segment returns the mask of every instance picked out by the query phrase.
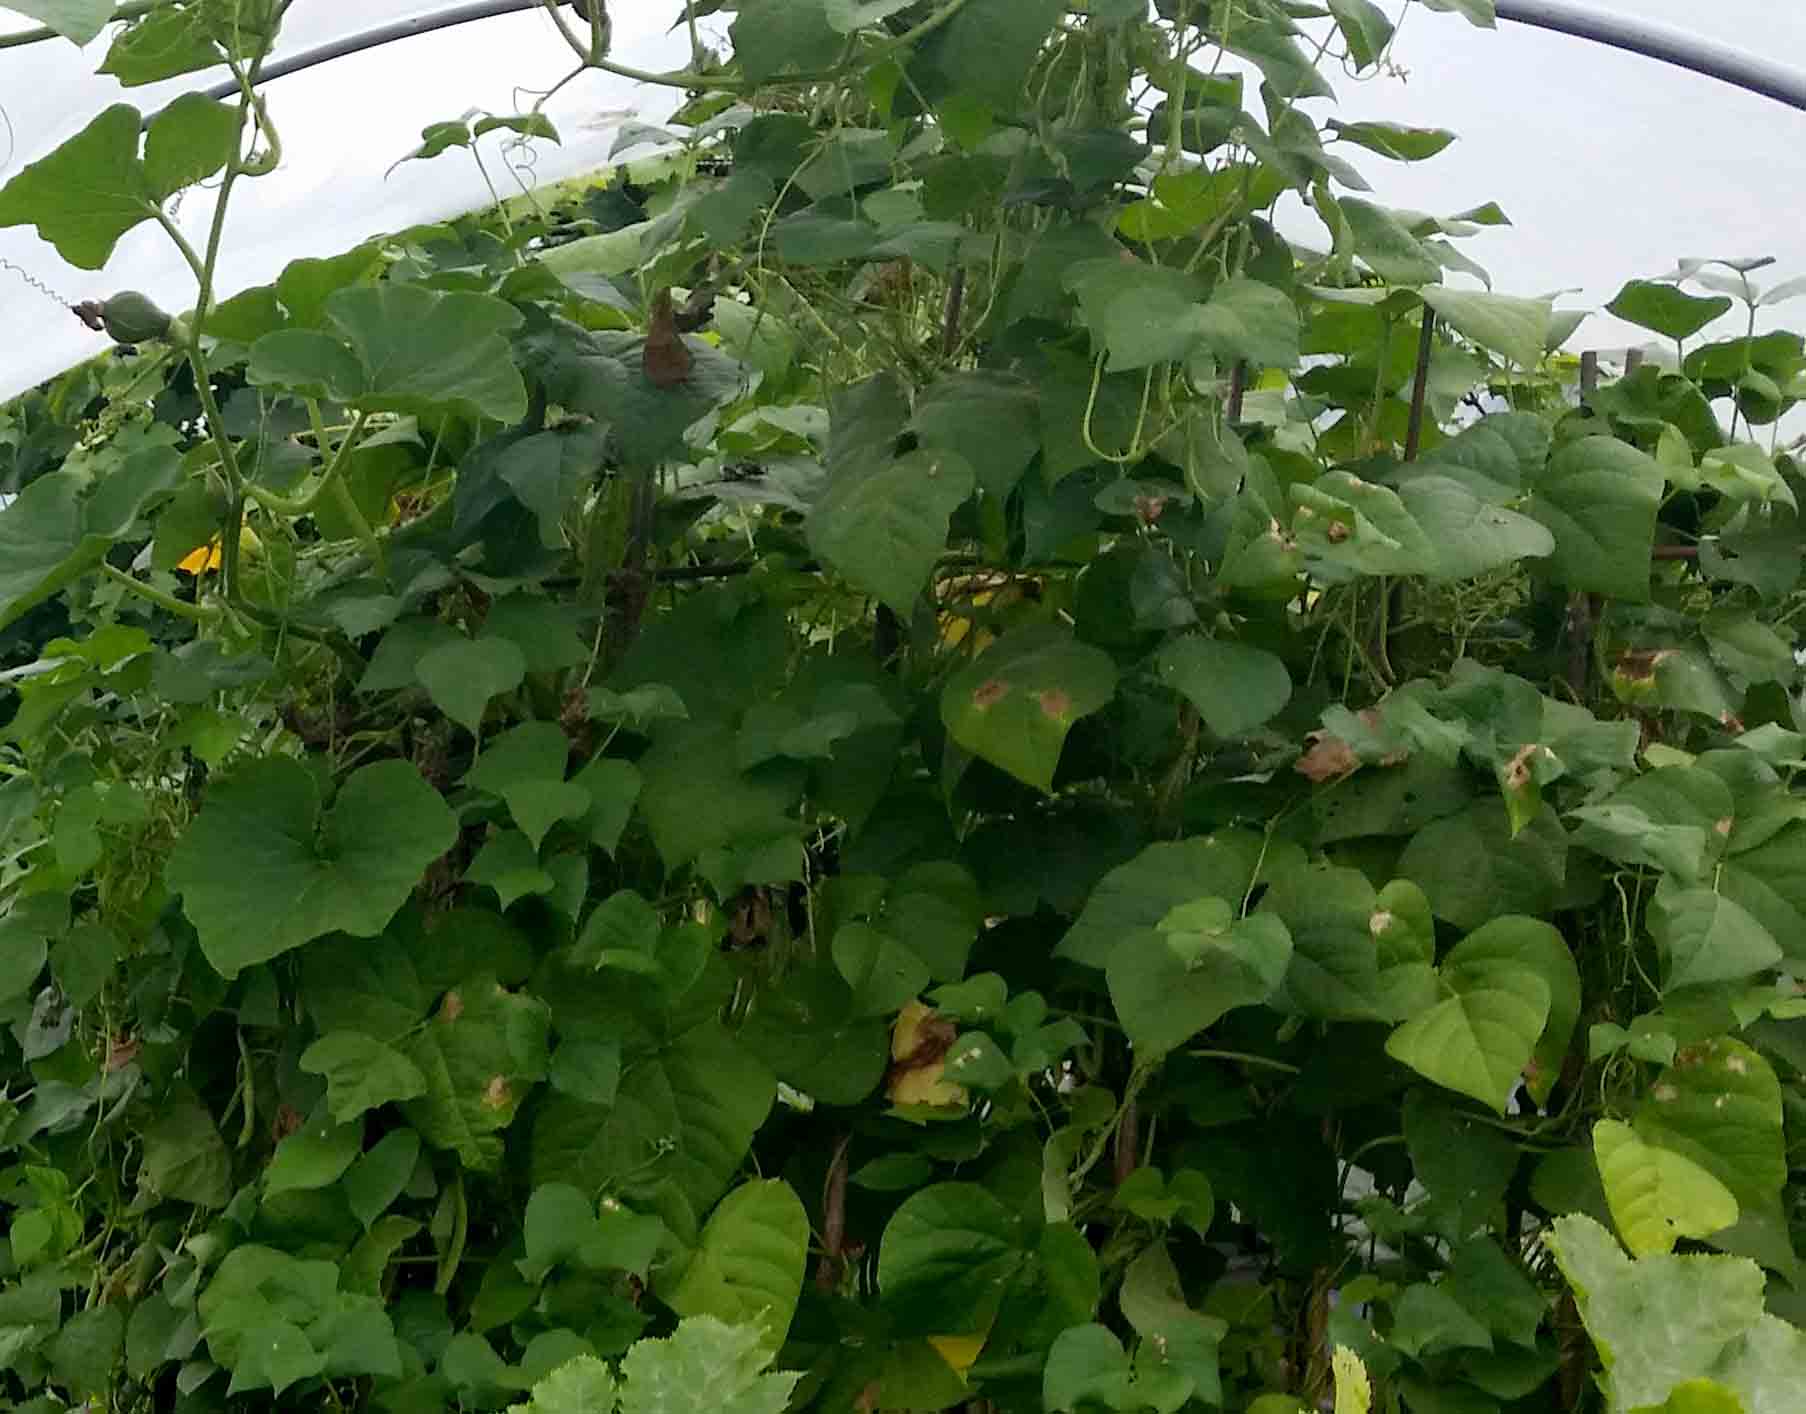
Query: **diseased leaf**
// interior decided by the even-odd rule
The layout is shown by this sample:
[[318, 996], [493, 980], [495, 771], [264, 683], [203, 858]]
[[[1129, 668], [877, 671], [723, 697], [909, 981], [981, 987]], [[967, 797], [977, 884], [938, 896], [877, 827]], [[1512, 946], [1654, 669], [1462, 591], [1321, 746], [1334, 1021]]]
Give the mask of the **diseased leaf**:
[[1018, 629], [996, 642], [948, 682], [941, 696], [941, 718], [959, 745], [1029, 784], [1051, 792], [1062, 746], [1073, 722], [1102, 708], [1114, 697], [1117, 673], [1107, 653], [1079, 642], [1064, 627], [1036, 625]]

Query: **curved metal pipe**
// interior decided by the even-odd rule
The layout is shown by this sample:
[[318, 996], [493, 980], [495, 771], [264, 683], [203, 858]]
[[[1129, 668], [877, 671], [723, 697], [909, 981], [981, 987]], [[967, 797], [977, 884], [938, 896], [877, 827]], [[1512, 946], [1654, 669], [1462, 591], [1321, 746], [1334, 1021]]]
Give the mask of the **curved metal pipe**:
[[1662, 62], [1732, 85], [1806, 112], [1806, 75], [1758, 57], [1668, 26], [1592, 10], [1561, 0], [1495, 0], [1499, 18], [1584, 39]]
[[[1604, 45], [1694, 72], [1806, 112], [1806, 74], [1671, 27], [1589, 9], [1563, 0], [1495, 0], [1496, 14], [1503, 19]], [[470, 22], [540, 8], [539, 0], [474, 0], [344, 37], [266, 65], [260, 79], [267, 81], [399, 40]], [[224, 98], [237, 92], [236, 84], [228, 80], [207, 90], [209, 96]]]

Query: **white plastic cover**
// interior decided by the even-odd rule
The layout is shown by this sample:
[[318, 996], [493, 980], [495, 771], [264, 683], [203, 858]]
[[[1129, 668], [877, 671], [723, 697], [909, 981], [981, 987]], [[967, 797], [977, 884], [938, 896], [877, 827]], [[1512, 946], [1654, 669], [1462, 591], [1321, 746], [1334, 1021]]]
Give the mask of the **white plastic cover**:
[[[1496, 199], [1517, 224], [1473, 238], [1464, 248], [1491, 271], [1500, 292], [1533, 295], [1573, 288], [1564, 306], [1600, 308], [1627, 278], [1665, 274], [1681, 257], [1778, 257], [1759, 284], [1806, 275], [1806, 236], [1795, 197], [1806, 152], [1806, 114], [1665, 65], [1554, 34], [1506, 24], [1491, 33], [1411, 4], [1393, 56], [1400, 74], [1361, 81], [1338, 77], [1339, 116], [1453, 128], [1462, 139], [1434, 160], [1406, 167], [1354, 151], [1382, 203], [1444, 215]], [[468, 24], [364, 53], [271, 84], [270, 101], [286, 145], [281, 171], [241, 188], [229, 228], [222, 294], [269, 279], [294, 257], [333, 254], [366, 237], [472, 208], [487, 195], [467, 152], [386, 170], [417, 143], [420, 128], [475, 106], [509, 114], [533, 101], [516, 87], [549, 86], [569, 68], [570, 55], [541, 11]], [[0, 105], [13, 128], [12, 153], [0, 123], [0, 177], [49, 151], [110, 103], [123, 100], [148, 110], [203, 81], [198, 75], [131, 92], [92, 72], [105, 38], [81, 53], [63, 40], [0, 53]], [[192, 283], [153, 226], [130, 233], [105, 273], [73, 271], [27, 230], [0, 230], [0, 253], [73, 302], [138, 288], [174, 311], [192, 302]], [[547, 109], [565, 139], [562, 148], [541, 144], [536, 176], [542, 183], [605, 163], [623, 110], [653, 121], [671, 110], [674, 94], [592, 73], [565, 89]], [[8, 270], [0, 270], [0, 400], [98, 351], [95, 336]], [[1618, 0], [1617, 9], [1806, 68], [1806, 8], [1763, 0]], [[435, 7], [420, 0], [307, 0], [292, 10], [279, 52], [289, 53]], [[613, 0], [617, 60], [644, 69], [676, 68], [687, 59], [687, 37], [668, 31], [679, 0]], [[1583, 324], [1569, 346], [1619, 348], [1648, 337], [1601, 314]], [[211, 202], [195, 191], [180, 209], [185, 230], [204, 229]], [[1287, 233], [1315, 242], [1322, 229], [1305, 210], [1285, 212]], [[486, 139], [485, 157], [499, 186], [514, 189], [499, 156], [500, 133]], [[1806, 303], [1765, 310], [1761, 327], [1806, 320]], [[1728, 334], [1738, 311], [1709, 332]]]
[[[488, 201], [488, 189], [469, 152], [459, 149], [387, 170], [419, 145], [421, 128], [477, 108], [500, 114], [521, 112], [574, 66], [575, 60], [543, 11], [536, 9], [406, 39], [271, 82], [265, 90], [285, 156], [276, 174], [240, 184], [234, 194], [220, 274], [222, 296], [270, 279], [295, 257], [334, 255], [368, 237], [467, 211]], [[129, 90], [93, 71], [105, 54], [106, 34], [81, 51], [62, 39], [0, 52], [0, 180], [57, 147], [111, 103], [126, 102], [150, 114], [178, 95], [224, 78], [223, 69]], [[136, 288], [174, 313], [193, 304], [194, 280], [161, 231], [147, 222], [127, 235], [104, 272], [74, 270], [28, 228], [0, 229], [0, 254], [72, 303]], [[653, 122], [672, 111], [682, 94], [590, 72], [561, 91], [545, 109], [562, 137], [562, 146], [536, 141], [533, 171], [520, 178], [542, 184], [605, 165], [625, 111]], [[0, 267], [0, 402], [102, 350], [105, 340], [9, 270]], [[428, 0], [304, 0], [290, 11], [276, 54], [280, 57], [437, 8]], [[628, 0], [611, 6], [621, 62], [656, 70], [678, 69], [688, 60], [688, 36], [668, 33], [677, 0]], [[178, 222], [190, 238], [203, 244], [213, 208], [210, 193], [193, 189], [182, 198]], [[504, 197], [520, 190], [502, 154], [504, 130], [481, 139], [483, 162]], [[0, 31], [30, 24], [0, 6]]]

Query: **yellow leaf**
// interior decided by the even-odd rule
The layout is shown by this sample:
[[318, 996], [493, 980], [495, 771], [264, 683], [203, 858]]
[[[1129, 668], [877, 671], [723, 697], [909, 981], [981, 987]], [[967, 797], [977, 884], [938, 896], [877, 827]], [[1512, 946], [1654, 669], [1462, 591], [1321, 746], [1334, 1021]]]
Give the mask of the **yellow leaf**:
[[988, 1330], [971, 1335], [959, 1336], [929, 1336], [928, 1342], [949, 1366], [963, 1379], [980, 1354], [988, 1336]]
[[1337, 1346], [1333, 1353], [1332, 1360], [1335, 1388], [1335, 1414], [1369, 1414], [1372, 1398], [1371, 1383], [1364, 1364], [1356, 1353], [1347, 1347]]

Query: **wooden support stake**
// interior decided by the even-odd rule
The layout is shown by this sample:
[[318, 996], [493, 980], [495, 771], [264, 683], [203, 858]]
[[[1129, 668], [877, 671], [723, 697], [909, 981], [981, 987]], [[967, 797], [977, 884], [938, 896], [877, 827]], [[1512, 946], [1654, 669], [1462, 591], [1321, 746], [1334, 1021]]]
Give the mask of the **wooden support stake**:
[[1433, 350], [1436, 316], [1426, 305], [1422, 312], [1421, 331], [1413, 384], [1404, 456], [1406, 462], [1415, 461], [1420, 448], [1430, 363]]

